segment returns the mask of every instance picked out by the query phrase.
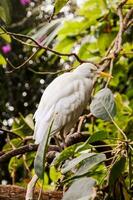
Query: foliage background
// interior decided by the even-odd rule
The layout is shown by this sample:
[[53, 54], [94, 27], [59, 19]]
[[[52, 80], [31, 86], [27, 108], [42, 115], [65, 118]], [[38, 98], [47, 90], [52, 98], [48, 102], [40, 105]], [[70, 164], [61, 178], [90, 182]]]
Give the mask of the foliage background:
[[[52, 19], [49, 18], [53, 15], [54, 2], [49, 0], [27, 1], [11, 0], [1, 0], [0, 7], [1, 26], [4, 26], [9, 31], [15, 33], [20, 33], [34, 38], [42, 44], [47, 45], [57, 51], [63, 53], [69, 53], [73, 52], [77, 54], [80, 59], [91, 61], [98, 63], [105, 55], [107, 50], [118, 33], [119, 27], [119, 18], [117, 12], [118, 0], [100, 0], [70, 1], [58, 12], [59, 8], [55, 3], [55, 14]], [[1, 129], [0, 134], [0, 151], [1, 155], [5, 152], [9, 151], [14, 148], [20, 147], [24, 138], [33, 134], [34, 125], [32, 118], [42, 94], [47, 85], [58, 75], [56, 74], [43, 74], [43, 72], [51, 72], [77, 66], [80, 64], [73, 56], [59, 56], [50, 52], [41, 49], [23, 66], [18, 69], [14, 70], [9, 63], [9, 61], [15, 66], [19, 66], [28, 59], [31, 54], [36, 51], [36, 47], [31, 47], [23, 44], [12, 37], [8, 34], [0, 34], [0, 114], [0, 125]], [[109, 87], [114, 94], [117, 108], [117, 114], [115, 117], [115, 121], [128, 137], [132, 142], [133, 136], [132, 126], [133, 120], [132, 112], [133, 104], [133, 92], [132, 88], [133, 84], [133, 59], [132, 54], [133, 28], [131, 25], [123, 34], [122, 48], [117, 58], [115, 59], [113, 69], [113, 78], [109, 83]], [[5, 162], [0, 165], [0, 181], [2, 184], [4, 180], [9, 184], [17, 184], [26, 186], [31, 176], [30, 170], [33, 175], [33, 160], [36, 153], [32, 152], [20, 157], [14, 157]], [[99, 119], [88, 119], [83, 123], [82, 130], [87, 132], [88, 136], [98, 132], [104, 131], [104, 133], [119, 140], [121, 136], [119, 132], [116, 128], [113, 123], [103, 121]], [[44, 187], [54, 189], [60, 174], [56, 171], [54, 167], [47, 167]], [[132, 177], [128, 177], [129, 169], [129, 158], [127, 155], [127, 162], [124, 169], [121, 170], [124, 175], [127, 188], [132, 191]], [[99, 78], [95, 87], [94, 93], [103, 88], [107, 81]], [[57, 19], [57, 25], [50, 33], [44, 28]], [[131, 9], [133, 1], [129, 0], [124, 6], [123, 11], [124, 14]], [[12, 134], [6, 134], [5, 129], [10, 130], [22, 138], [17, 137]], [[119, 144], [114, 140], [106, 140], [106, 144]], [[24, 38], [19, 38], [25, 42], [29, 41]], [[98, 176], [94, 173], [95, 178], [99, 182]], [[102, 169], [101, 176], [103, 176], [104, 169]], [[68, 173], [67, 177], [71, 176]]]

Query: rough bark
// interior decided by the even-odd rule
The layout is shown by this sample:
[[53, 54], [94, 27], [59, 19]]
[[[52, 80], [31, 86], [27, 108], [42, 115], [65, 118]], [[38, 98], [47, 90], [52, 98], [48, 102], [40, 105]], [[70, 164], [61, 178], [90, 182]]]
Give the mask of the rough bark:
[[[0, 200], [25, 200], [26, 189], [25, 188], [13, 185], [0, 185]], [[61, 200], [62, 198], [62, 192], [60, 191], [50, 191], [46, 192], [42, 192], [41, 199], [42, 200]], [[39, 195], [39, 191], [36, 190], [34, 194], [34, 200], [37, 200]]]

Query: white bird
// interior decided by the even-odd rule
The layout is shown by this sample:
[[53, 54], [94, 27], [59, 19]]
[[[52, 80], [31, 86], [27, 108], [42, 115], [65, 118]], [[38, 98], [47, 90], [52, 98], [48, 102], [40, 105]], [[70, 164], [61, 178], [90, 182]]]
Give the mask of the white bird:
[[69, 132], [76, 122], [81, 115], [83, 111], [86, 107], [89, 101], [93, 87], [94, 79], [99, 72], [98, 71], [95, 65], [89, 63], [86, 63], [82, 64], [78, 67], [72, 72], [65, 73], [62, 75], [53, 80], [45, 90], [42, 96], [37, 110], [34, 115], [35, 121], [35, 129], [33, 138], [35, 139], [35, 143], [37, 144], [41, 142], [43, 138], [44, 134], [46, 134], [49, 128], [52, 118], [54, 121], [52, 127], [51, 133], [54, 134], [59, 133], [57, 132], [62, 131], [66, 134], [69, 133]]

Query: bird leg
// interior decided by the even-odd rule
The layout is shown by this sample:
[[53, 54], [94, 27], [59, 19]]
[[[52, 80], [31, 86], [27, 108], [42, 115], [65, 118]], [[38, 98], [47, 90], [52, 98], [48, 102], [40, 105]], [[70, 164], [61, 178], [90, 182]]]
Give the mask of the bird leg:
[[61, 130], [60, 131], [60, 136], [62, 140], [64, 148], [67, 147], [65, 140], [65, 133], [63, 129]]
[[54, 135], [54, 139], [56, 143], [62, 152], [63, 148], [60, 143], [59, 140], [58, 133]]
[[82, 125], [84, 121], [85, 117], [84, 115], [79, 118], [79, 122], [77, 130], [78, 133], [82, 132], [81, 131]]

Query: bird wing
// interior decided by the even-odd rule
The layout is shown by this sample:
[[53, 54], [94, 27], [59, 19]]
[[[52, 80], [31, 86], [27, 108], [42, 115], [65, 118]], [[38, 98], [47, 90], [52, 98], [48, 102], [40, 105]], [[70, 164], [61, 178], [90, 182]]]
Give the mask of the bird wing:
[[62, 93], [64, 90], [66, 88], [62, 86], [65, 84], [67, 84], [68, 81], [67, 80], [69, 77], [67, 73], [66, 73], [62, 75], [53, 80], [48, 86], [45, 90], [41, 98], [40, 103], [39, 102], [38, 108], [35, 113], [34, 116], [35, 120], [37, 121], [41, 118], [41, 114], [43, 113], [47, 114], [47, 113], [51, 106], [52, 105], [58, 101], [62, 96], [63, 93]]
[[90, 94], [92, 82], [88, 83], [87, 80], [85, 80], [79, 76], [76, 75], [76, 76], [72, 73], [64, 73], [66, 74], [60, 76], [53, 81], [45, 90], [40, 102], [37, 110], [34, 116], [35, 116], [35, 122], [36, 120], [34, 136], [36, 143], [40, 143], [42, 139], [44, 134], [45, 134], [49, 127], [52, 119], [54, 119], [54, 122], [52, 128], [52, 132], [56, 132], [60, 130], [64, 127], [69, 130], [75, 121], [80, 116], [88, 101]]

